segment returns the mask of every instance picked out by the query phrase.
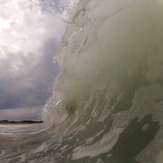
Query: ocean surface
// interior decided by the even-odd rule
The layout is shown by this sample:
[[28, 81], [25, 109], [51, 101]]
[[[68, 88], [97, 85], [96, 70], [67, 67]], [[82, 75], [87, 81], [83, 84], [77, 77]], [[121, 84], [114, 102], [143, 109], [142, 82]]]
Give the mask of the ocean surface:
[[49, 98], [44, 107], [42, 113], [42, 117], [45, 123], [44, 125], [0, 126], [0, 163], [163, 163], [163, 0], [79, 0], [81, 1], [74, 0], [70, 5], [65, 16], [66, 26], [66, 30], [59, 43], [57, 55], [53, 60], [60, 65], [60, 72], [54, 83], [52, 94]]

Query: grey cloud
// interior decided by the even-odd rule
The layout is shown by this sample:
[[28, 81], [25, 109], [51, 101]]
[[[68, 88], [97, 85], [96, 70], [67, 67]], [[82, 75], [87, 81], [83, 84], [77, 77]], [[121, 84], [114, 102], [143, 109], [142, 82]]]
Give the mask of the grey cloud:
[[70, 0], [40, 0], [40, 4], [42, 8], [43, 12], [51, 12], [49, 11], [54, 10], [58, 13], [62, 13], [67, 5], [68, 5], [69, 1]]
[[17, 108], [10, 110], [12, 109], [9, 109], [1, 110], [0, 119], [4, 119], [5, 116], [6, 119], [15, 120], [40, 120], [41, 110], [43, 106], [38, 106], [34, 107], [24, 108], [23, 109], [21, 108], [17, 109]]
[[[14, 76], [14, 75], [9, 73], [10, 79], [4, 78], [6, 79], [1, 80], [0, 89], [0, 109], [10, 108], [23, 107], [35, 106], [39, 105], [43, 105], [49, 96], [54, 80], [59, 71], [59, 67], [58, 66], [53, 64], [52, 62], [54, 55], [56, 52], [57, 42], [55, 39], [51, 38], [45, 42], [43, 47], [39, 50], [43, 53], [41, 58], [39, 62], [35, 65], [30, 65], [30, 63], [31, 57], [27, 58], [21, 57], [21, 61], [25, 67], [29, 66], [25, 73], [23, 74], [18, 75]], [[7, 65], [9, 65], [12, 60], [9, 60]], [[12, 75], [12, 80], [11, 78]]]
[[[38, 106], [43, 105], [50, 95], [54, 80], [59, 71], [59, 66], [53, 63], [53, 58], [56, 53], [57, 47], [57, 40], [63, 32], [64, 28], [64, 24], [62, 20], [62, 14], [63, 10], [66, 6], [70, 0], [47, 0], [29, 1], [23, 0], [19, 3], [18, 1], [3, 0], [0, 2], [1, 6], [0, 19], [4, 19], [5, 23], [8, 23], [8, 27], [7, 27], [0, 31], [1, 36], [0, 41], [1, 44], [0, 49], [0, 116], [6, 109], [15, 110], [15, 108], [22, 108], [22, 114], [25, 107], [30, 109], [34, 106]], [[7, 116], [7, 112], [3, 115]], [[40, 6], [42, 11], [40, 13]], [[5, 8], [6, 5], [7, 11]]]

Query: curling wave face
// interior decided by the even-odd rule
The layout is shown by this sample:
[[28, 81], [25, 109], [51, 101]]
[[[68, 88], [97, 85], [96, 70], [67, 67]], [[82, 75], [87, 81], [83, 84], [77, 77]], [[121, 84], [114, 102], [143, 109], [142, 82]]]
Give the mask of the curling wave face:
[[14, 161], [21, 162], [37, 162], [41, 163], [48, 162], [64, 163], [68, 162], [81, 163], [93, 162], [100, 163], [160, 163], [163, 159], [163, 108], [163, 48], [162, 44], [163, 40], [163, 0], [103, 0], [102, 2], [97, 0], [83, 0], [73, 3], [77, 7], [68, 10], [67, 26], [59, 44], [57, 57], [54, 60], [60, 64], [60, 72], [54, 84], [52, 95], [47, 102], [42, 113], [43, 119], [49, 128], [36, 133], [32, 133], [25, 142], [17, 135], [12, 136], [20, 139], [21, 144], [12, 146], [17, 149], [16, 153], [3, 149], [0, 161], [7, 163]]

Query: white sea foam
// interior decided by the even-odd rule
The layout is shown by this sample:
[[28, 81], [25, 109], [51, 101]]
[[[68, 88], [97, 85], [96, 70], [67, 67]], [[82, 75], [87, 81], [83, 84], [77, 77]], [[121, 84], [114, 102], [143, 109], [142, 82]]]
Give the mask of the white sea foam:
[[[122, 80], [135, 74], [142, 63], [146, 66], [141, 71], [149, 83], [156, 81], [163, 78], [163, 68], [162, 64], [163, 60], [162, 53], [163, 52], [162, 43], [163, 39], [162, 34], [163, 20], [162, 22], [163, 13], [161, 0], [122, 0], [124, 1], [114, 0], [97, 1], [91, 0], [84, 0], [78, 2], [76, 10], [72, 12], [70, 6], [70, 15], [66, 29], [59, 44], [57, 57], [54, 59], [59, 63], [61, 71], [54, 84], [53, 93], [46, 106], [43, 115], [44, 120], [52, 125], [54, 124], [57, 126], [63, 123], [70, 113], [75, 112], [75, 116], [72, 125], [83, 119], [88, 109], [92, 108], [90, 116], [86, 124], [90, 124], [90, 119], [98, 117], [98, 122], [104, 122], [109, 116], [116, 105], [124, 98], [125, 92], [124, 87], [126, 87]], [[114, 141], [112, 141], [113, 145], [105, 143], [98, 142], [90, 146], [84, 145], [74, 151], [72, 158], [77, 159], [88, 156], [93, 157], [110, 150], [117, 140], [120, 134], [137, 115], [141, 121], [148, 114], [153, 114], [153, 119], [162, 125], [162, 121], [159, 115], [163, 113], [158, 108], [158, 104], [154, 101], [162, 100], [163, 94], [162, 86], [158, 84], [152, 84], [148, 86], [140, 86], [135, 89], [135, 94], [133, 98], [129, 109], [111, 116], [114, 118], [112, 129], [107, 135], [112, 135], [116, 134], [118, 136], [113, 137]], [[117, 134], [115, 129], [121, 127], [122, 131]], [[136, 159], [143, 161], [142, 157], [140, 153]], [[142, 128], [143, 132], [148, 129], [147, 125]], [[87, 142], [93, 141], [93, 138], [88, 138]], [[111, 105], [113, 98], [115, 101], [114, 105]], [[100, 98], [104, 96], [102, 104]], [[146, 153], [150, 153], [151, 149], [148, 149]]]
[[[144, 163], [160, 163], [162, 158], [163, 140], [163, 88], [162, 84], [163, 76], [163, 50], [162, 46], [163, 38], [163, 8], [162, 1], [158, 0], [103, 0], [102, 2], [98, 0], [82, 0], [77, 3], [77, 1], [69, 8], [67, 20], [67, 26], [64, 34], [59, 44], [58, 51], [55, 61], [60, 65], [60, 72], [54, 84], [52, 95], [47, 102], [42, 113], [43, 120], [50, 126], [56, 126], [48, 129], [46, 134], [36, 134], [35, 138], [39, 137], [38, 144], [24, 150], [27, 155], [21, 154], [15, 158], [20, 157], [22, 161], [45, 162], [64, 162], [69, 161], [76, 162], [107, 162], [119, 155], [118, 159], [122, 159], [124, 152], [122, 148], [117, 146], [119, 142], [138, 161]], [[134, 119], [139, 120], [133, 125], [138, 126], [147, 115], [151, 115], [151, 123], [146, 122], [140, 127], [140, 131], [135, 128], [135, 136], [133, 139], [143, 139], [136, 134], [138, 132], [146, 133], [151, 126], [155, 124], [159, 127], [154, 134], [153, 138], [144, 148], [139, 151], [134, 152], [123, 142], [124, 136], [129, 131], [126, 130]], [[119, 153], [115, 153], [117, 149]], [[135, 145], [133, 142], [133, 149]]]
[[107, 152], [109, 152], [116, 143], [118, 139], [120, 134], [125, 129], [119, 128], [113, 128], [115, 129], [109, 132], [110, 133], [105, 134], [101, 140], [92, 145], [88, 146], [83, 145], [83, 146], [78, 147], [73, 150], [72, 160], [80, 159], [84, 157], [88, 157], [89, 156], [91, 158]]

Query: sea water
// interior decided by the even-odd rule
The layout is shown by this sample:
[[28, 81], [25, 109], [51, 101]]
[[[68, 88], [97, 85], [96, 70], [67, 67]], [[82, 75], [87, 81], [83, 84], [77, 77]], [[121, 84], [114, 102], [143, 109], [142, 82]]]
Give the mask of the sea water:
[[65, 32], [59, 43], [57, 56], [53, 60], [60, 65], [60, 72], [54, 83], [52, 95], [45, 104], [42, 115], [46, 128], [37, 131], [24, 133], [25, 131], [22, 127], [20, 132], [3, 134], [1, 131], [0, 138], [1, 143], [0, 147], [1, 152], [0, 157], [0, 163], [15, 163], [19, 162], [30, 163], [113, 163], [163, 163], [163, 66], [163, 0], [105, 0], [101, 1], [97, 0], [77, 0], [72, 2], [65, 17], [67, 24]]

